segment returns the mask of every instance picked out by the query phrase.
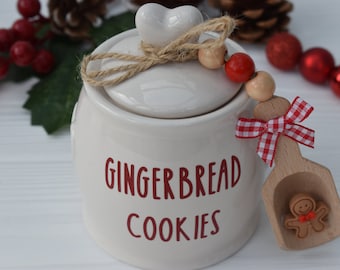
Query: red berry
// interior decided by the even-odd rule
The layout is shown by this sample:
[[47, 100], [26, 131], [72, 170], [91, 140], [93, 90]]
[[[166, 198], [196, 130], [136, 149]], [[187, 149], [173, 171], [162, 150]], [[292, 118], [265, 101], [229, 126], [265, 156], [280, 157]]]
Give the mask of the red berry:
[[9, 66], [9, 60], [3, 57], [0, 57], [0, 79], [1, 79], [5, 78], [8, 72]]
[[31, 64], [35, 56], [35, 50], [32, 44], [27, 41], [17, 41], [11, 46], [10, 51], [10, 55], [13, 62], [18, 66], [27, 66]]
[[0, 29], [0, 51], [5, 52], [7, 52], [11, 46], [14, 42], [15, 40], [13, 32], [9, 29]]
[[225, 65], [225, 70], [226, 74], [229, 78], [231, 81], [239, 83], [248, 81], [253, 75], [255, 71], [255, 65], [251, 57], [244, 53], [234, 53], [228, 60]]
[[330, 85], [333, 92], [339, 97], [340, 97], [340, 66], [334, 68], [332, 72], [331, 71], [330, 80]]
[[33, 40], [35, 35], [35, 29], [32, 23], [26, 19], [20, 19], [16, 21], [15, 21], [13, 25], [12, 24], [12, 29], [14, 33], [17, 40]]
[[328, 80], [329, 76], [335, 65], [334, 58], [328, 50], [321, 48], [312, 48], [303, 53], [299, 65], [300, 71], [304, 78], [311, 82], [319, 84], [325, 83]]
[[266, 55], [270, 63], [277, 68], [283, 70], [290, 70], [295, 68], [302, 54], [302, 46], [299, 40], [293, 35], [289, 33], [278, 33], [271, 37], [268, 41], [266, 48]]
[[40, 74], [48, 74], [53, 69], [54, 65], [54, 57], [52, 53], [46, 50], [43, 49], [38, 52], [37, 53], [32, 63], [32, 67], [34, 71]]
[[41, 6], [39, 0], [18, 0], [17, 5], [18, 10], [22, 16], [26, 18], [33, 17], [39, 14], [40, 12], [40, 8]]

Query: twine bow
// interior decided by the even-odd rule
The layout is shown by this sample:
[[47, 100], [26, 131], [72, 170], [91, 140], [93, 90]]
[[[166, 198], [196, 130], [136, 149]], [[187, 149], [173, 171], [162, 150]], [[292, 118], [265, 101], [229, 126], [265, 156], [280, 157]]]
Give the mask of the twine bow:
[[308, 212], [306, 215], [300, 215], [299, 217], [299, 221], [300, 223], [304, 223], [308, 221], [312, 220], [316, 217], [316, 213], [313, 211]]
[[[198, 49], [205, 48], [213, 49], [221, 47], [232, 32], [236, 24], [234, 20], [228, 16], [225, 16], [209, 20], [194, 27], [161, 49], [142, 42], [141, 47], [144, 53], [145, 54], [140, 56], [114, 52], [93, 54], [85, 56], [82, 61], [80, 70], [82, 78], [84, 81], [94, 86], [114, 86], [134, 76], [135, 75], [148, 69], [155, 65], [168, 63], [169, 62], [184, 62], [197, 59]], [[131, 62], [125, 65], [118, 66], [104, 70], [87, 70], [88, 64], [92, 61], [103, 59], [107, 59], [125, 61]], [[210, 31], [217, 32], [221, 34], [214, 42], [198, 43], [196, 42], [201, 34]], [[112, 79], [102, 79], [112, 75], [117, 75]]]
[[284, 116], [272, 119], [267, 122], [261, 120], [242, 118], [239, 119], [236, 127], [236, 137], [241, 138], [251, 138], [260, 137], [257, 148], [258, 155], [270, 166], [272, 166], [273, 160], [275, 155], [276, 147], [278, 139], [281, 134], [289, 137], [297, 142], [313, 148], [314, 146], [314, 130], [305, 127], [294, 122], [303, 122], [310, 114], [313, 110], [313, 107], [299, 97], [297, 96]]

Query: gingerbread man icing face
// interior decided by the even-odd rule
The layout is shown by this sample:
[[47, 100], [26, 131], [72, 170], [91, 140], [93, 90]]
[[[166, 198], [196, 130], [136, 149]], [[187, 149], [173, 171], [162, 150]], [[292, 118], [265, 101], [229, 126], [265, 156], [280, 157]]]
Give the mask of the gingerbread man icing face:
[[315, 211], [316, 205], [316, 204], [315, 200], [310, 197], [306, 197], [304, 196], [300, 199], [295, 201], [290, 210], [291, 210], [292, 214], [298, 215], [298, 216], [302, 215], [306, 215], [312, 211]]
[[326, 204], [320, 201], [316, 202], [314, 198], [308, 194], [302, 193], [298, 193], [292, 197], [289, 203], [289, 208], [292, 213], [286, 216], [284, 224], [287, 229], [291, 229], [296, 231], [296, 236], [301, 239], [305, 238], [313, 232], [320, 232], [324, 229], [326, 225], [324, 219], [329, 214], [329, 209]]

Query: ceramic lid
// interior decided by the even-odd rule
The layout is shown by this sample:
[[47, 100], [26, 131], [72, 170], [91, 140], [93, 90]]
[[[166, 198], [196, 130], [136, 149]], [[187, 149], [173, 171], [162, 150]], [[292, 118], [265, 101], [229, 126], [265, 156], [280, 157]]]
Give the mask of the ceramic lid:
[[[118, 85], [105, 87], [105, 90], [114, 103], [124, 109], [134, 113], [150, 117], [159, 118], [185, 118], [204, 114], [217, 109], [227, 103], [237, 94], [241, 87], [241, 84], [231, 82], [226, 76], [223, 68], [216, 70], [210, 70], [204, 67], [197, 61], [190, 61], [185, 63], [171, 63], [155, 66], [146, 71], [140, 73]], [[142, 50], [138, 47], [141, 41], [136, 29], [125, 32], [117, 36], [112, 39], [112, 46], [110, 52], [126, 53], [136, 55], [142, 55]], [[110, 60], [102, 60], [101, 65], [101, 69], [111, 68], [119, 65], [126, 64], [126, 62], [114, 62]], [[230, 54], [236, 51], [242, 51], [241, 47], [231, 40], [227, 40], [226, 45]], [[212, 38], [214, 34], [205, 34], [202, 39]]]

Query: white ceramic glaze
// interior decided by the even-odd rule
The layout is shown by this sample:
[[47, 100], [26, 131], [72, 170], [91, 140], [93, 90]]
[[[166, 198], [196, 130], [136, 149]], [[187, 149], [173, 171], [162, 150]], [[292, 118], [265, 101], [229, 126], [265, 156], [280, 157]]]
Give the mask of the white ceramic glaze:
[[[243, 89], [232, 88], [233, 95], [214, 108], [204, 109], [198, 115], [182, 118], [149, 117], [141, 114], [132, 107], [120, 104], [115, 98], [114, 91], [129, 91], [129, 87], [143, 85], [143, 81], [149, 70], [112, 89], [94, 87], [85, 83], [73, 115], [71, 131], [74, 159], [83, 197], [85, 222], [89, 232], [101, 247], [118, 259], [145, 269], [193, 269], [202, 268], [220, 261], [233, 254], [245, 244], [255, 230], [259, 212], [260, 190], [264, 167], [255, 150], [254, 140], [241, 140], [235, 138], [234, 132], [237, 119], [241, 116], [251, 117], [252, 103]], [[121, 34], [108, 40], [96, 49], [94, 53], [109, 51], [116, 43], [129, 44], [136, 39], [134, 30]], [[182, 85], [183, 92], [187, 91], [188, 82], [170, 66], [154, 67], [162, 78], [179, 76], [177, 85]], [[210, 76], [215, 76], [207, 69], [205, 73], [201, 73], [194, 88], [200, 88]], [[194, 65], [183, 65], [181, 70], [183, 74], [193, 74]], [[213, 94], [219, 86], [217, 82], [211, 82], [209, 89], [202, 89]], [[168, 85], [164, 83], [154, 87], [160, 94]], [[227, 45], [237, 50], [240, 46], [228, 40]], [[227, 81], [224, 90], [229, 91], [229, 85]], [[137, 87], [134, 92], [143, 90]], [[184, 97], [179, 95], [173, 99]]]
[[[190, 61], [185, 63], [172, 63], [151, 68], [146, 72], [136, 75], [133, 79], [127, 80], [122, 83], [117, 87], [105, 87], [105, 90], [115, 103], [125, 109], [138, 114], [159, 118], [181, 118], [199, 115], [213, 110], [225, 104], [237, 94], [241, 86], [241, 84], [231, 82], [226, 76], [223, 68], [216, 70], [210, 70], [205, 68], [197, 61]], [[141, 55], [142, 53], [139, 47], [141, 40], [136, 29], [133, 29], [113, 38], [105, 49], [111, 52], [128, 52], [134, 55]], [[101, 62], [93, 63], [89, 68], [111, 68], [127, 62], [104, 60]], [[231, 54], [237, 51], [242, 51], [242, 48], [230, 40], [226, 40], [226, 45]], [[203, 35], [202, 40], [216, 37], [213, 33]]]
[[193, 6], [185, 5], [173, 9], [169, 9], [161, 5], [154, 3], [149, 3], [140, 7], [137, 12], [135, 19], [136, 27], [143, 41], [149, 44], [160, 47], [165, 45], [172, 41], [180, 35], [184, 33], [194, 26], [202, 22], [203, 22], [203, 17], [200, 11]]

